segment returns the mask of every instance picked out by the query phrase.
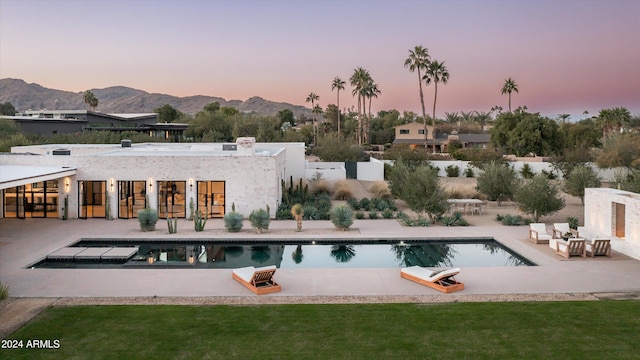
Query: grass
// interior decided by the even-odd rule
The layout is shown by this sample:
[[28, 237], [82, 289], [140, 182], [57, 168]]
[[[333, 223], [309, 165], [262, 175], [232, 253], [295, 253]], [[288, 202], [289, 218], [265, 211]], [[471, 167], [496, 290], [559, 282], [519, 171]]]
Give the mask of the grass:
[[44, 349], [0, 350], [4, 359], [7, 354], [13, 359], [150, 359], [386, 359], [506, 359], [527, 358], [626, 359], [637, 358], [637, 345], [640, 341], [640, 315], [637, 311], [640, 301], [615, 301], [569, 302], [411, 304], [302, 305], [220, 306], [97, 306], [51, 307], [8, 338], [26, 341], [30, 339], [59, 339], [60, 349]]

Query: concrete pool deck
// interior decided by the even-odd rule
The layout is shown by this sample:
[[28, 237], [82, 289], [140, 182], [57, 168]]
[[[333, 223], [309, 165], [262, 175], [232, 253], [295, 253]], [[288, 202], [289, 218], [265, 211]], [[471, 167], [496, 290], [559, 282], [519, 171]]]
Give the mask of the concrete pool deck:
[[457, 279], [465, 284], [465, 290], [452, 294], [444, 294], [401, 278], [399, 268], [353, 269], [278, 269], [274, 278], [282, 285], [282, 292], [261, 296], [285, 303], [288, 298], [313, 297], [360, 297], [437, 296], [446, 301], [470, 295], [514, 295], [618, 293], [640, 292], [640, 261], [614, 250], [611, 257], [563, 259], [546, 245], [537, 245], [527, 240], [528, 226], [509, 227], [500, 225], [491, 226], [447, 227], [405, 227], [395, 220], [356, 220], [349, 232], [337, 231], [329, 221], [303, 221], [303, 232], [295, 232], [295, 221], [271, 221], [270, 230], [258, 236], [247, 221], [242, 232], [234, 234], [227, 232], [221, 219], [209, 219], [204, 232], [195, 233], [191, 222], [180, 219], [177, 234], [168, 234], [164, 220], [158, 221], [156, 232], [144, 233], [140, 231], [136, 220], [77, 219], [66, 221], [55, 219], [0, 219], [0, 280], [9, 286], [11, 298], [169, 298], [173, 297], [194, 298], [237, 297], [256, 299], [255, 295], [232, 279], [230, 269], [31, 269], [27, 267], [49, 254], [83, 238], [190, 238], [197, 239], [218, 238], [241, 239], [263, 238], [346, 239], [354, 241], [376, 238], [459, 238], [492, 237], [540, 266], [506, 267], [463, 267]]

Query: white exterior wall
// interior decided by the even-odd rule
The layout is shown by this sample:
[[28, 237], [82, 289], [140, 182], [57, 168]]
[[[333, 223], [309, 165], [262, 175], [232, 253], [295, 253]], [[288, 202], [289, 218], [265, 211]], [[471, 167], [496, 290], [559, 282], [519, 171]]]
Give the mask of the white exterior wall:
[[381, 161], [372, 157], [371, 157], [369, 162], [357, 162], [357, 174], [358, 180], [371, 181], [384, 181], [384, 163]]
[[[589, 188], [585, 190], [585, 228], [594, 233], [612, 238], [612, 247], [617, 251], [624, 252], [631, 256], [640, 253], [640, 194], [609, 188]], [[616, 238], [615, 225], [615, 204], [625, 204], [625, 239]]]
[[283, 178], [288, 182], [291, 176], [293, 178], [294, 182], [301, 178], [305, 178], [305, 153], [306, 149], [304, 143], [256, 143], [256, 147], [258, 150], [263, 149], [279, 149], [284, 148], [286, 152], [286, 164]]
[[318, 173], [322, 175], [322, 179], [332, 181], [346, 179], [346, 171], [345, 166], [343, 162], [306, 162], [305, 169], [305, 178], [303, 179], [309, 180], [314, 178]]
[[[180, 152], [173, 153], [165, 152], [132, 152], [126, 151], [105, 155], [84, 155], [74, 156], [74, 148], [70, 145], [72, 156], [55, 155], [0, 155], [0, 163], [11, 165], [69, 166], [77, 169], [76, 175], [69, 178], [70, 187], [67, 194], [63, 178], [59, 185], [60, 193], [59, 208], [61, 218], [64, 195], [69, 195], [69, 218], [78, 218], [78, 180], [97, 181], [106, 181], [112, 216], [117, 217], [117, 181], [136, 180], [147, 181], [147, 189], [149, 196], [150, 207], [157, 208], [157, 181], [185, 181], [187, 192], [186, 200], [187, 208], [191, 198], [196, 202], [196, 185], [190, 190], [189, 179], [193, 179], [194, 184], [201, 180], [225, 181], [225, 211], [229, 213], [234, 202], [237, 211], [248, 217], [251, 211], [269, 205], [273, 217], [281, 199], [281, 181], [285, 176], [286, 155], [283, 150], [269, 156], [221, 156]], [[110, 189], [110, 180], [114, 180], [114, 191]], [[150, 189], [149, 180], [153, 184]]]

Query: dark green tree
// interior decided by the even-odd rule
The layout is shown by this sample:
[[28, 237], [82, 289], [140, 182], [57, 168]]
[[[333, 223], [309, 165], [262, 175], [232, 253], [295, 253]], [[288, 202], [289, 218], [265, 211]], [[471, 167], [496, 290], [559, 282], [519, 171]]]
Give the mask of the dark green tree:
[[177, 110], [170, 105], [166, 104], [154, 110], [154, 112], [158, 113], [158, 122], [165, 123], [172, 123], [183, 115]]
[[602, 150], [596, 159], [597, 165], [602, 168], [607, 168], [624, 167], [629, 169], [632, 168], [640, 168], [640, 135], [636, 134], [628, 134], [626, 133], [607, 136]]
[[89, 90], [86, 90], [83, 94], [83, 100], [93, 111], [99, 105], [99, 101], [93, 92]]
[[534, 222], [539, 222], [540, 217], [550, 215], [557, 212], [562, 209], [565, 205], [564, 199], [560, 198], [559, 190], [555, 184], [544, 175], [538, 174], [531, 179], [523, 181], [522, 185], [518, 187], [515, 193], [515, 200], [523, 213], [532, 215]]
[[287, 122], [291, 124], [293, 126], [295, 126], [295, 117], [293, 112], [289, 109], [284, 109], [279, 111], [278, 110], [277, 116], [280, 121], [280, 124], [283, 124]]
[[492, 161], [483, 166], [477, 180], [477, 190], [488, 197], [492, 201], [497, 201], [498, 206], [501, 206], [502, 201], [512, 198], [517, 185], [517, 174], [510, 165]]
[[501, 90], [501, 94], [508, 94], [508, 102], [509, 112], [511, 112], [511, 93], [513, 92], [518, 93], [518, 86], [512, 78], [507, 78], [509, 79], [506, 79], [504, 84]]
[[562, 150], [563, 146], [562, 137], [556, 122], [546, 117], [541, 117], [539, 113], [530, 113], [518, 111], [500, 114], [497, 118], [491, 131], [491, 142], [497, 147], [502, 149], [506, 152], [520, 156], [524, 156], [531, 153], [541, 156], [549, 156]]
[[601, 187], [601, 181], [597, 174], [591, 166], [581, 164], [572, 169], [565, 181], [564, 188], [565, 192], [573, 196], [578, 196], [584, 206], [584, 202], [585, 188]]
[[14, 106], [11, 102], [7, 102], [3, 103], [0, 103], [0, 115], [14, 116], [16, 114], [16, 110]]

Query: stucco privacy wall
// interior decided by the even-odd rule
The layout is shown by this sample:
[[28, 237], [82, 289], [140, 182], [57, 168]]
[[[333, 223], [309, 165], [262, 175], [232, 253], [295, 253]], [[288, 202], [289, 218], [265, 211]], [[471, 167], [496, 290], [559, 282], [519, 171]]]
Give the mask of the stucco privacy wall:
[[74, 218], [78, 216], [77, 180], [107, 181], [107, 188], [111, 206], [112, 214], [117, 214], [117, 186], [112, 192], [109, 185], [112, 179], [116, 185], [118, 180], [142, 180], [153, 183], [152, 188], [148, 187], [150, 207], [157, 208], [157, 181], [166, 181], [171, 180], [187, 182], [186, 204], [196, 196], [196, 186], [189, 187], [189, 179], [193, 179], [195, 184], [198, 180], [208, 180], [225, 181], [225, 204], [226, 212], [231, 211], [232, 202], [236, 204], [236, 211], [248, 216], [252, 210], [269, 206], [273, 217], [281, 198], [281, 180], [285, 176], [286, 157], [283, 148], [268, 155], [240, 156], [229, 153], [224, 155], [216, 154], [209, 154], [205, 151], [167, 151], [160, 147], [146, 151], [132, 151], [120, 149], [116, 151], [73, 156], [75, 148], [71, 147], [72, 155], [67, 156], [55, 155], [0, 155], [0, 164], [64, 166], [76, 167], [77, 171], [76, 175], [70, 178], [70, 189], [66, 194], [63, 179], [59, 183], [60, 196], [69, 195], [69, 217]]
[[[630, 246], [636, 250], [640, 249], [640, 194], [609, 188], [587, 188], [585, 191], [585, 227], [595, 233], [609, 237], [613, 240], [620, 240], [626, 247]], [[616, 236], [616, 211], [616, 204], [622, 204], [624, 207], [624, 240]], [[617, 241], [612, 241], [612, 247], [619, 251], [622, 249], [616, 249]]]

